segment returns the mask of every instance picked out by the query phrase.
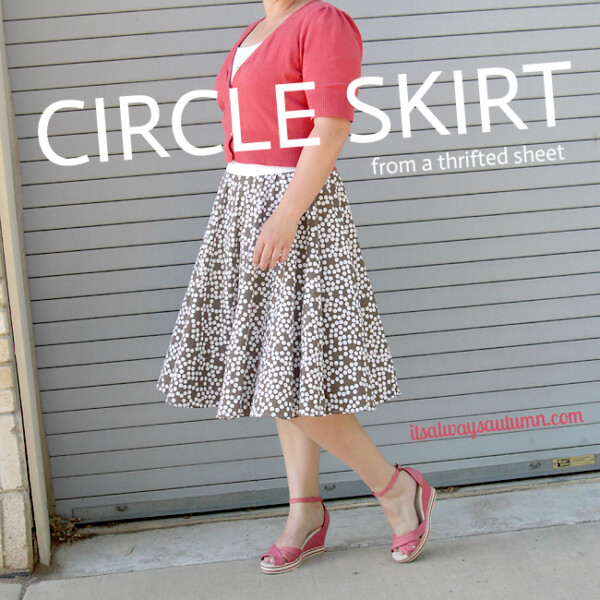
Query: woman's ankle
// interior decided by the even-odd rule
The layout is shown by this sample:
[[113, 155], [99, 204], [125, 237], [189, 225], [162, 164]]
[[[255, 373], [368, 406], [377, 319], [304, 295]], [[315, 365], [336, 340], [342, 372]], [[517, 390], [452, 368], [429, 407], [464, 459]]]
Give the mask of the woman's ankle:
[[410, 494], [411, 499], [413, 497], [416, 489], [416, 483], [410, 475], [404, 471], [400, 471], [399, 475], [389, 490], [384, 494], [378, 497], [378, 499], [382, 505], [388, 504], [402, 497]]
[[315, 513], [323, 511], [323, 506], [321, 502], [305, 502], [301, 503], [294, 503], [290, 504], [289, 509], [289, 514], [308, 514]]

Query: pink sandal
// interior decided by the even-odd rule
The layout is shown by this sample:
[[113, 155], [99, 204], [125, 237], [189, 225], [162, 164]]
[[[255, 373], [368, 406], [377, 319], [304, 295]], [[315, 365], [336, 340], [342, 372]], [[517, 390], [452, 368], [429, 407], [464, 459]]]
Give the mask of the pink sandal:
[[390, 550], [395, 561], [405, 563], [415, 559], [423, 549], [429, 537], [431, 521], [431, 515], [436, 496], [436, 490], [427, 483], [419, 471], [410, 467], [403, 467], [395, 463], [396, 471], [388, 485], [385, 489], [379, 492], [372, 492], [374, 496], [379, 497], [389, 491], [398, 477], [401, 470], [406, 471], [417, 483], [417, 489], [415, 503], [415, 507], [419, 521], [418, 528], [402, 536], [394, 535]]
[[[304, 498], [290, 498], [289, 503], [298, 502], [321, 501], [324, 509], [324, 519], [322, 525], [317, 529], [309, 534], [300, 548], [285, 546], [277, 546], [274, 544], [264, 553], [260, 557], [261, 563], [260, 567], [263, 572], [269, 574], [285, 572], [299, 566], [305, 558], [321, 553], [325, 551], [324, 543], [330, 520], [329, 513], [321, 497], [306, 497]], [[274, 560], [273, 564], [263, 563], [262, 560], [267, 556], [272, 556]]]

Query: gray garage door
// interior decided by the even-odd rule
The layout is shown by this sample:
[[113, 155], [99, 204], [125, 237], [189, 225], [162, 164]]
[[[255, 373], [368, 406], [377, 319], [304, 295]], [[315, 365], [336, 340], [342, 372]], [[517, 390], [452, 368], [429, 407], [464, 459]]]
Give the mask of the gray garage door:
[[[337, 164], [348, 190], [360, 240], [400, 378], [401, 397], [359, 417], [389, 459], [421, 468], [435, 485], [507, 480], [539, 475], [597, 469], [600, 444], [600, 142], [600, 7], [598, 2], [515, 0], [418, 0], [392, 1], [332, 0], [354, 17], [364, 37], [363, 76], [382, 76], [384, 85], [361, 88], [358, 98], [384, 111], [391, 120], [391, 133], [372, 144], [347, 143]], [[175, 101], [193, 89], [211, 89], [224, 56], [248, 23], [262, 16], [262, 3], [200, 0], [57, 0], [53, 2], [2, 0], [23, 183], [24, 229], [42, 407], [49, 447], [57, 513], [94, 521], [272, 504], [288, 501], [284, 468], [273, 419], [215, 420], [215, 409], [177, 409], [165, 405], [155, 383], [223, 170], [223, 155], [196, 158], [179, 149], [170, 124]], [[123, 160], [119, 96], [140, 94], [155, 99], [161, 112], [153, 134], [170, 156], [162, 157], [140, 136], [133, 137], [133, 160]], [[491, 132], [482, 131], [477, 69], [501, 67], [515, 73], [518, 89], [510, 106], [527, 127], [519, 129], [505, 110], [491, 108]], [[221, 144], [220, 112], [214, 100], [194, 101], [183, 114], [187, 138], [197, 146]], [[411, 114], [412, 137], [403, 135], [397, 74], [406, 74], [411, 96], [433, 71], [442, 71], [423, 99], [450, 134], [441, 136], [418, 109]], [[321, 465], [324, 497], [368, 495], [368, 488], [341, 461], [323, 451]], [[84, 107], [60, 110], [49, 123], [51, 148], [65, 157], [89, 155], [89, 162], [69, 167], [55, 165], [41, 153], [37, 127], [45, 107], [64, 99], [84, 101]], [[512, 156], [525, 147], [540, 153], [527, 163], [465, 165], [443, 170], [438, 157], [467, 155], [471, 150]], [[571, 61], [571, 66], [552, 75], [556, 127], [548, 127], [543, 75], [524, 71], [522, 65]], [[105, 106], [109, 161], [100, 161], [95, 100], [101, 98]], [[460, 70], [464, 85], [466, 133], [457, 132], [457, 103], [453, 70]], [[467, 436], [443, 428], [501, 421], [507, 426]], [[380, 127], [374, 116], [357, 111], [353, 133], [371, 133]], [[489, 97], [500, 98], [509, 91], [506, 77], [489, 77]], [[131, 106], [133, 125], [150, 119], [147, 106]], [[418, 170], [394, 172], [393, 165], [413, 160]], [[433, 160], [433, 171], [420, 169], [427, 157]], [[387, 166], [374, 174], [372, 158]]]

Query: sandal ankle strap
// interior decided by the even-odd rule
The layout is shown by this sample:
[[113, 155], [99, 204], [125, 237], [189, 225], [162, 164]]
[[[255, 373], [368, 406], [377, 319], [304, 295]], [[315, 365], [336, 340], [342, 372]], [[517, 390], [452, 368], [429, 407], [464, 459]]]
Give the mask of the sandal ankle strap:
[[379, 492], [372, 492], [373, 496], [379, 497], [383, 495], [391, 489], [398, 477], [402, 468], [398, 463], [395, 463], [395, 472], [387, 486]]
[[290, 498], [289, 501], [290, 503], [297, 502], [303, 502], [318, 501], [322, 501], [322, 499], [319, 495], [318, 497], [304, 497]]

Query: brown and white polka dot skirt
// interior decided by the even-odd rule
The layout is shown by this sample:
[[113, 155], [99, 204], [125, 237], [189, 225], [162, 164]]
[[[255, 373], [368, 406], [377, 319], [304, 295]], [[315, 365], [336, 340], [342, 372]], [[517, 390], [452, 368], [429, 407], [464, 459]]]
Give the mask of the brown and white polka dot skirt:
[[165, 403], [175, 407], [217, 407], [217, 419], [264, 416], [286, 418], [374, 410], [378, 404], [402, 394], [360, 248], [343, 181], [334, 169], [317, 197], [299, 220], [297, 232], [286, 261], [264, 271], [252, 264], [253, 250], [262, 226], [275, 209], [294, 173], [290, 172], [260, 175], [240, 175], [225, 171], [219, 185], [199, 252], [173, 331], [157, 386], [166, 396]]

